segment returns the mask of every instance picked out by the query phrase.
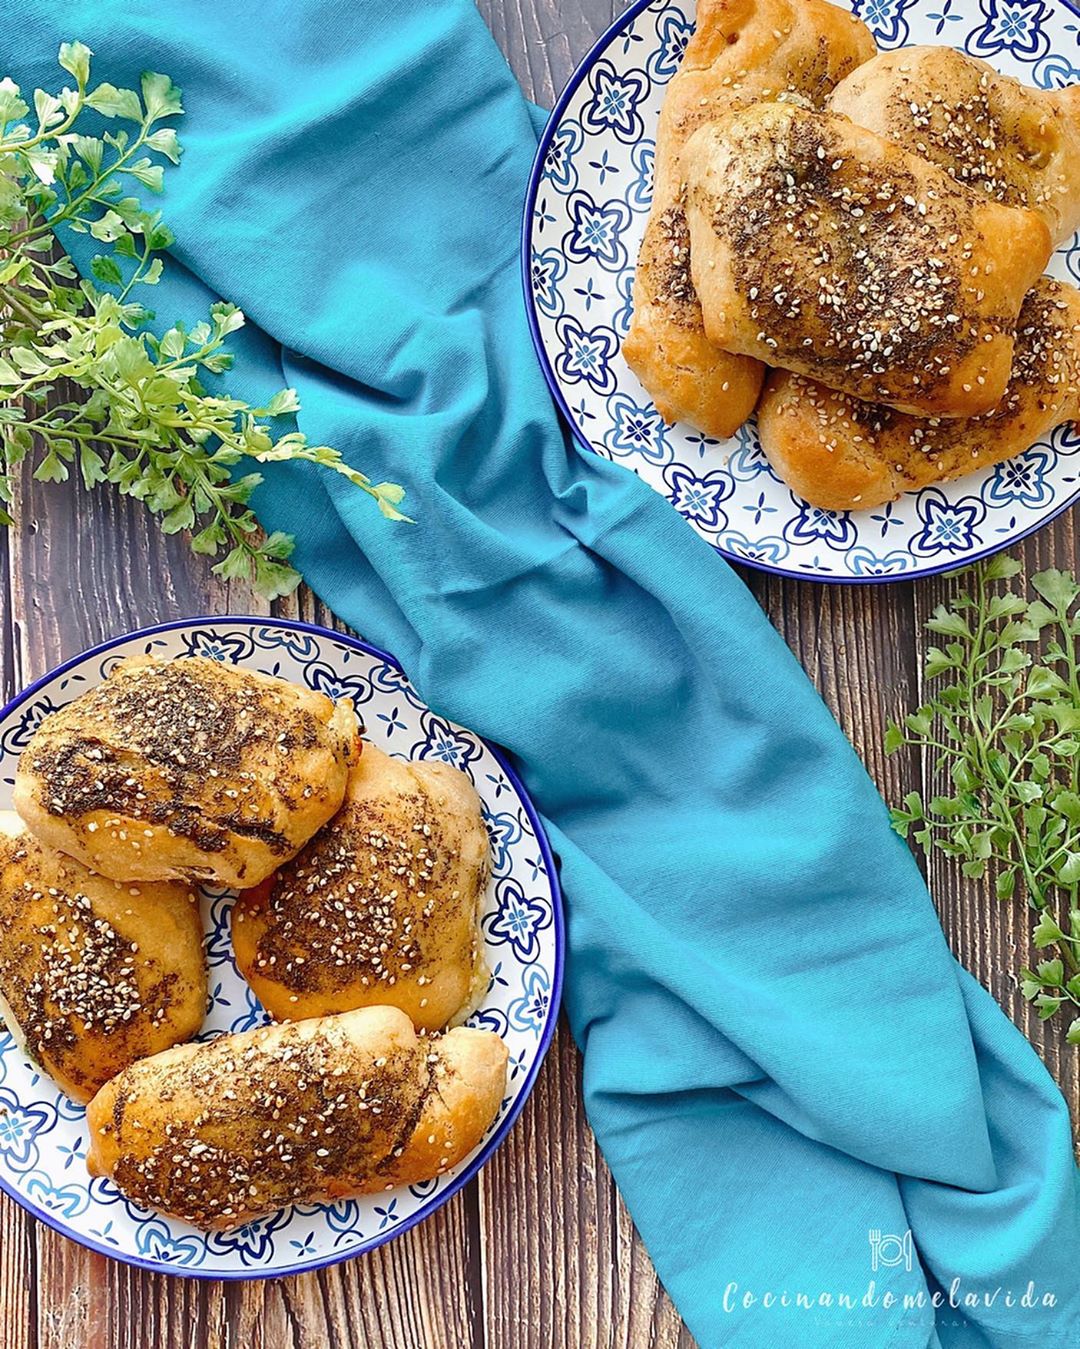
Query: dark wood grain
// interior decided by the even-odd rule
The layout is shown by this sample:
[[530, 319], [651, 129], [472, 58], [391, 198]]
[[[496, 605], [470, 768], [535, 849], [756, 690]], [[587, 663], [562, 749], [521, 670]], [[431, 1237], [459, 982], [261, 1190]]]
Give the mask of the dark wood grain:
[[[519, 1124], [480, 1177], [431, 1219], [373, 1254], [311, 1276], [230, 1286], [149, 1275], [83, 1251], [0, 1199], [0, 1319], [4, 1349], [449, 1349], [689, 1349], [693, 1342], [660, 1286], [586, 1125], [581, 1104], [578, 1054], [563, 1024]], [[222, 585], [180, 539], [167, 540], [148, 526], [142, 509], [101, 490], [91, 498], [77, 489], [25, 481], [20, 486], [18, 528], [0, 538], [0, 689], [4, 698], [66, 657], [123, 630], [194, 613], [261, 611], [246, 587]], [[886, 759], [881, 750], [885, 721], [919, 697], [919, 625], [954, 584], [944, 579], [879, 587], [829, 587], [746, 574], [747, 583], [800, 659], [888, 799], [925, 782], [928, 766], [910, 755]], [[957, 956], [984, 982], [1038, 1048], [1080, 1120], [1080, 1073], [1059, 1031], [1039, 1023], [1019, 995], [1013, 974], [1027, 945], [1028, 917], [934, 859], [929, 877], [946, 932]], [[536, 101], [549, 106], [579, 59], [621, 6], [606, 0], [480, 0], [480, 7], [525, 89]], [[1075, 521], [1067, 516], [1023, 546], [1027, 569], [1079, 564]], [[303, 589], [274, 611], [342, 626]]]

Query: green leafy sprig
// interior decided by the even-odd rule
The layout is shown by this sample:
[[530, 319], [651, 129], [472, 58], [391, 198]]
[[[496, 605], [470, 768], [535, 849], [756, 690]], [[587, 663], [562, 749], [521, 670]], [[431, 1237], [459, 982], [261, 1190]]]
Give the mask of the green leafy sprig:
[[[300, 409], [295, 391], [287, 388], [261, 407], [205, 389], [201, 378], [226, 372], [233, 362], [225, 341], [245, 320], [232, 304], [214, 304], [207, 319], [188, 330], [178, 323], [157, 337], [145, 326], [153, 313], [135, 296], [161, 279], [172, 234], [157, 211], [145, 210], [134, 190], [161, 191], [165, 162], [178, 163], [182, 148], [170, 121], [182, 113], [180, 94], [165, 75], [144, 74], [139, 92], [102, 83], [90, 88], [90, 49], [75, 41], [60, 47], [59, 63], [75, 82], [54, 95], [37, 89], [31, 109], [11, 79], [0, 80], [0, 521], [10, 525], [14, 469], [30, 455], [37, 480], [63, 482], [75, 468], [87, 489], [105, 481], [146, 504], [167, 534], [191, 529], [194, 552], [220, 557], [213, 570], [226, 578], [252, 576], [257, 591], [270, 598], [290, 592], [300, 579], [288, 562], [294, 539], [279, 532], [263, 538], [248, 502], [261, 477], [257, 471], [236, 475], [232, 469], [243, 461], [306, 460], [339, 473], [373, 498], [385, 517], [401, 521], [402, 487], [373, 482], [328, 446], [312, 445], [296, 430], [276, 435], [270, 422]], [[70, 259], [55, 246], [60, 228], [90, 235], [103, 249], [91, 260], [92, 279], [80, 279]], [[79, 130], [86, 109], [119, 126], [98, 136]]]
[[1021, 990], [1045, 1020], [1061, 1012], [1073, 1016], [1066, 1037], [1080, 1045], [1080, 784], [1080, 586], [1069, 573], [1049, 569], [1030, 578], [1036, 597], [1029, 599], [1007, 584], [1022, 571], [1019, 563], [1001, 554], [967, 572], [972, 584], [947, 607], [939, 606], [925, 627], [946, 641], [926, 652], [925, 675], [934, 687], [933, 698], [887, 730], [885, 748], [891, 753], [906, 745], [929, 751], [949, 779], [953, 792], [925, 801], [913, 790], [891, 817], [898, 833], [960, 861], [964, 875], [977, 880], [991, 870], [999, 899], [1023, 895], [1037, 915], [1031, 940], [1049, 957], [1020, 972]]

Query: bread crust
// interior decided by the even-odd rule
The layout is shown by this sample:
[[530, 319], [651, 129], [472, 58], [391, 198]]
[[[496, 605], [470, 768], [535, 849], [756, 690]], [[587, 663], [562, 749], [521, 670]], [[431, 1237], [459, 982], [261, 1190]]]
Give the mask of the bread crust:
[[258, 889], [242, 892], [232, 911], [232, 938], [236, 964], [268, 1011], [278, 1019], [303, 1019], [382, 1003], [402, 1008], [416, 1025], [433, 1031], [465, 1019], [488, 986], [479, 921], [490, 868], [490, 844], [478, 794], [465, 774], [449, 764], [399, 761], [366, 742], [351, 771], [342, 809], [302, 850]]
[[187, 885], [177, 882], [121, 884], [96, 875], [74, 859], [41, 846], [13, 812], [0, 812], [0, 998], [4, 1020], [23, 1048], [74, 1101], [86, 1102], [114, 1075], [141, 1058], [193, 1037], [201, 1026], [207, 1006], [207, 971], [197, 898]]
[[945, 46], [914, 46], [881, 53], [846, 77], [829, 96], [827, 108], [917, 153], [949, 172], [956, 180], [1006, 204], [1031, 209], [1045, 221], [1055, 246], [1068, 239], [1080, 224], [1080, 84], [1063, 89], [1036, 89], [995, 71], [989, 63]]
[[1058, 425], [1080, 416], [1080, 290], [1044, 276], [1027, 295], [1018, 323], [1013, 372], [1006, 394], [997, 407], [979, 418], [926, 420], [856, 400], [788, 371], [774, 371], [767, 382], [757, 413], [761, 445], [772, 466], [794, 492], [813, 504], [834, 511], [871, 508], [932, 483], [952, 479], [1018, 455]]
[[110, 878], [120, 880], [188, 879], [235, 887], [256, 884], [295, 853], [339, 809], [356, 746], [357, 722], [351, 703], [333, 703], [322, 694], [215, 660], [195, 657], [169, 661], [130, 659], [118, 662], [105, 681], [43, 720], [20, 758], [13, 797], [15, 808], [38, 838]]
[[963, 417], [987, 412], [1002, 398], [1011, 369], [1015, 325], [1024, 296], [1041, 273], [1052, 251], [1047, 226], [1033, 211], [1003, 205], [955, 182], [944, 170], [839, 116], [772, 102], [756, 105], [698, 130], [684, 149], [692, 273], [708, 335], [713, 342], [811, 377], [850, 395], [919, 415]]
[[682, 201], [684, 180], [678, 154], [692, 133], [702, 124], [759, 100], [795, 95], [819, 107], [836, 83], [874, 52], [873, 40], [866, 26], [851, 14], [823, 0], [703, 0], [698, 6], [695, 32], [665, 96], [658, 125], [652, 206], [636, 268], [631, 326], [622, 346], [623, 357], [649, 393], [665, 422], [684, 421], [708, 435], [723, 439], [733, 434], [753, 410], [765, 371], [760, 361], [721, 350], [707, 338], [689, 269], [689, 241]]
[[507, 1049], [497, 1035], [459, 1027], [439, 1037], [418, 1038], [406, 1014], [395, 1008], [373, 1006], [335, 1016], [271, 1026], [198, 1045], [184, 1045], [139, 1062], [105, 1085], [87, 1107], [90, 1174], [109, 1176], [129, 1199], [203, 1228], [230, 1228], [293, 1203], [332, 1201], [429, 1179], [456, 1165], [475, 1148], [496, 1116], [505, 1090]]

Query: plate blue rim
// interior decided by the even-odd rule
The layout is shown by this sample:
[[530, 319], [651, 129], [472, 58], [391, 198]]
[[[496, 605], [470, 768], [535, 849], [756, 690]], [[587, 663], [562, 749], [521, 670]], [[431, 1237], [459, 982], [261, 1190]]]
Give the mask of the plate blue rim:
[[[344, 1251], [312, 1264], [299, 1263], [267, 1273], [256, 1268], [233, 1271], [182, 1269], [150, 1259], [126, 1253], [70, 1231], [53, 1214], [36, 1206], [0, 1175], [0, 1189], [37, 1220], [80, 1246], [135, 1268], [179, 1278], [239, 1282], [262, 1278], [274, 1279], [315, 1272], [364, 1255], [397, 1238], [433, 1214], [471, 1181], [505, 1140], [531, 1094], [558, 1024], [565, 959], [565, 921], [561, 888], [554, 857], [540, 817], [515, 769], [499, 747], [484, 739], [485, 747], [491, 752], [519, 794], [536, 835], [551, 886], [555, 953], [550, 1003], [552, 1013], [537, 1045], [537, 1052], [518, 1098], [485, 1146], [454, 1181], [396, 1227], [359, 1248]], [[35, 695], [47, 682], [84, 662], [128, 641], [195, 626], [219, 624], [260, 626], [313, 634], [384, 661], [405, 675], [400, 662], [391, 654], [360, 639], [312, 623], [254, 615], [204, 615], [152, 625], [116, 636], [81, 652], [42, 675], [0, 709], [0, 718], [4, 718]]]
[[[535, 351], [550, 394], [576, 442], [591, 455], [597, 453], [583, 434], [567, 403], [553, 371], [542, 338], [530, 281], [530, 226], [548, 149], [556, 129], [571, 99], [596, 62], [625, 25], [652, 4], [654, 0], [635, 0], [612, 22], [594, 43], [578, 65], [558, 98], [541, 133], [526, 189], [521, 225], [520, 270], [527, 320]], [[812, 575], [732, 553], [717, 546], [717, 550], [729, 563], [785, 579], [828, 585], [852, 586], [893, 584], [916, 581], [963, 570], [1021, 542], [1049, 525], [1080, 500], [1079, 487], [1044, 518], [1007, 539], [990, 546], [960, 563], [946, 562], [912, 573], [854, 576], [835, 574]], [[1079, 16], [1080, 6], [1069, 0], [1050, 0]]]

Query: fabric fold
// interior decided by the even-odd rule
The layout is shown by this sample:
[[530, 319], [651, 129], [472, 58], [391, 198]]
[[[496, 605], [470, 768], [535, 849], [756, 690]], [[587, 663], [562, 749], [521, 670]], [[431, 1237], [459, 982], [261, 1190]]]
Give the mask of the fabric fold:
[[[291, 0], [250, 10], [197, 0], [173, 11], [141, 0], [6, 3], [3, 68], [25, 86], [59, 84], [53, 56], [60, 40], [78, 36], [95, 50], [95, 77], [130, 85], [146, 67], [166, 71], [185, 89], [184, 162], [169, 173], [163, 206], [182, 266], [159, 285], [155, 309], [171, 323], [224, 294], [250, 316], [228, 385], [257, 400], [287, 382], [300, 391], [300, 427], [374, 477], [404, 483], [415, 526], [390, 526], [350, 484], [300, 465], [271, 465], [255, 503], [264, 525], [296, 533], [298, 567], [335, 613], [397, 656], [432, 707], [508, 748], [561, 856], [569, 930], [566, 1006], [583, 1058], [588, 1117], [662, 1279], [701, 1345], [1004, 1346], [1080, 1336], [1080, 1200], [1065, 1103], [1032, 1049], [950, 954], [919, 873], [854, 752], [741, 581], [661, 498], [627, 470], [582, 451], [560, 428], [530, 345], [515, 256], [537, 121], [469, 0]], [[911, 1262], [872, 1264], [883, 1239], [911, 1229]], [[65, 240], [84, 269], [92, 251], [78, 238]], [[1006, 1306], [1032, 1283], [1039, 1304]], [[954, 1278], [972, 1305], [948, 1305]]]

